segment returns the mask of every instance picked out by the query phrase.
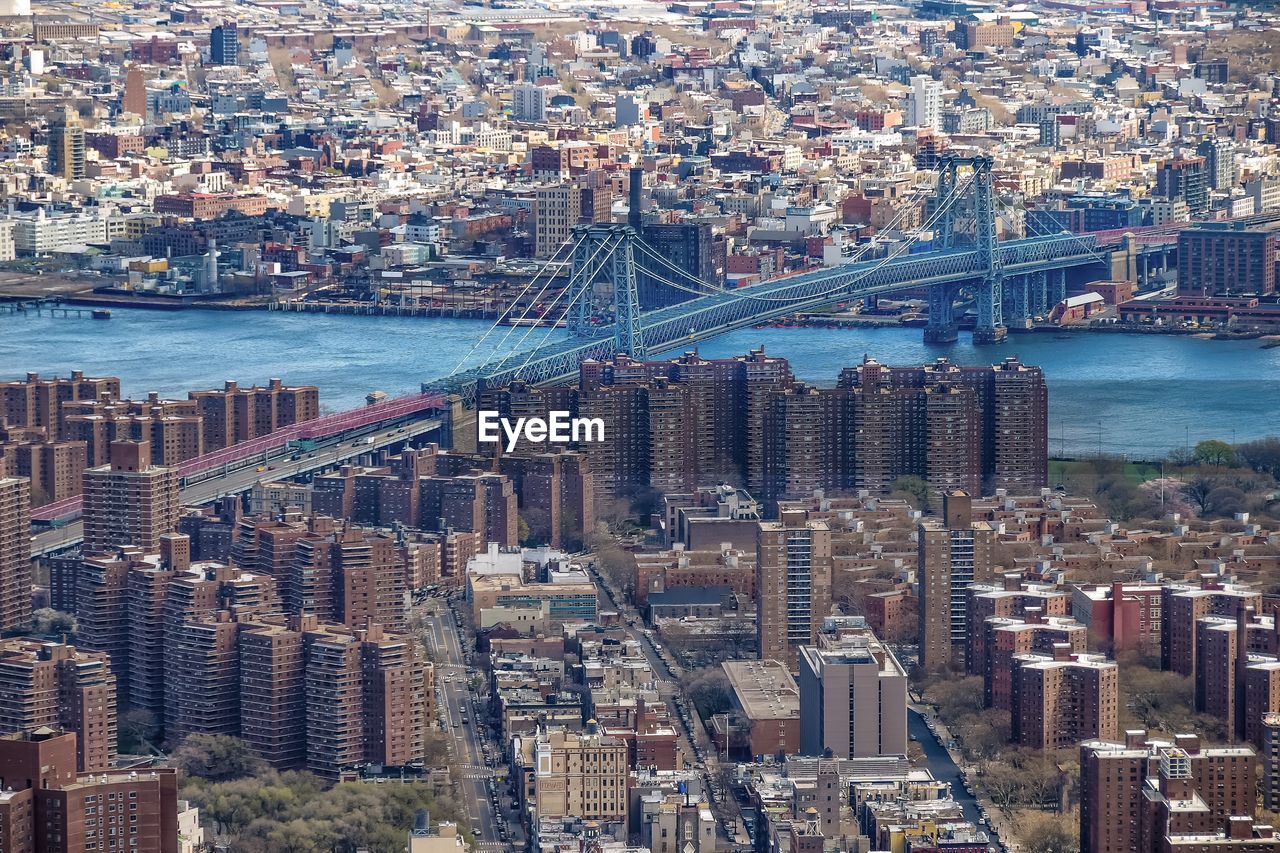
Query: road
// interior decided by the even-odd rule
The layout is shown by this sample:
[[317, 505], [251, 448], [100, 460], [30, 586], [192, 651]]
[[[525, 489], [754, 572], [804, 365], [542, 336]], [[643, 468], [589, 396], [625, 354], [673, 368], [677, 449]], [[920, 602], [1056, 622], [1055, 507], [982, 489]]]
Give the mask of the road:
[[[507, 823], [509, 841], [503, 841], [499, 826], [505, 819], [494, 807], [488, 786], [494, 772], [485, 756], [481, 714], [477, 714], [467, 679], [472, 672], [466, 665], [458, 627], [451, 613], [443, 607], [437, 612], [425, 614], [426, 635], [436, 661], [437, 701], [449, 733], [451, 749], [451, 763], [479, 850], [496, 851], [521, 847], [519, 828], [514, 824]], [[465, 713], [468, 723], [461, 723]]]
[[[606, 581], [593, 560], [587, 559], [585, 563], [597, 587], [599, 608], [617, 611], [629, 636], [637, 641], [658, 681], [659, 691], [668, 706], [670, 718], [678, 736], [678, 742], [686, 767], [692, 767], [701, 761], [704, 766], [702, 774], [716, 817], [741, 827], [741, 813], [738, 802], [722, 783], [723, 774], [716, 749], [691, 703], [687, 701], [679, 682], [685, 671], [667, 649], [665, 656], [658, 653], [653, 633], [644, 633], [641, 616], [621, 591], [616, 590]], [[721, 834], [724, 828], [723, 823], [716, 831]], [[733, 841], [722, 833], [721, 838]]]
[[[209, 503], [223, 496], [247, 492], [258, 481], [286, 479], [308, 472], [332, 467], [366, 453], [404, 441], [438, 426], [438, 420], [430, 419], [381, 430], [356, 438], [349, 437], [319, 444], [316, 450], [302, 455], [301, 459], [293, 460], [290, 453], [283, 452], [269, 460], [231, 471], [224, 475], [193, 483], [181, 490], [181, 503], [188, 506]], [[32, 556], [41, 556], [66, 549], [80, 542], [83, 536], [83, 523], [77, 519], [60, 527], [48, 529], [31, 537]], [[268, 466], [269, 470], [257, 470]]]
[[[982, 819], [977, 798], [965, 790], [963, 778], [959, 768], [937, 735], [930, 731], [921, 713], [914, 708], [908, 708], [908, 731], [919, 743], [923, 750], [928, 768], [935, 779], [950, 784], [951, 796], [961, 807], [967, 820], [991, 834], [990, 828], [979, 824]], [[998, 850], [1003, 849], [993, 836], [991, 849]]]

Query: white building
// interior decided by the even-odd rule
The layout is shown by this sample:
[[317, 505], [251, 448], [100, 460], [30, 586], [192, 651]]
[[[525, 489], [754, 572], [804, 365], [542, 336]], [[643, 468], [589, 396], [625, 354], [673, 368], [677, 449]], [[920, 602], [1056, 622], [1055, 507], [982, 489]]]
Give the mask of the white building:
[[524, 122], [544, 122], [546, 118], [546, 111], [548, 100], [546, 88], [530, 83], [522, 83], [515, 86], [513, 90], [512, 107], [512, 115], [514, 120]]
[[912, 91], [910, 97], [910, 118], [907, 124], [919, 127], [929, 127], [936, 131], [941, 131], [941, 118], [943, 87], [941, 83], [922, 75], [918, 75], [911, 78]]
[[0, 220], [0, 262], [8, 261], [12, 261], [16, 258], [15, 240], [14, 235], [16, 223], [12, 220]]
[[23, 255], [43, 255], [66, 246], [96, 243], [106, 243], [109, 239], [108, 220], [99, 214], [73, 213], [48, 214], [43, 207], [30, 214], [16, 213], [10, 214], [8, 220], [13, 222], [13, 238], [15, 253]]
[[179, 853], [194, 853], [205, 849], [204, 829], [201, 827], [199, 809], [185, 800], [179, 800], [178, 805], [178, 825]]

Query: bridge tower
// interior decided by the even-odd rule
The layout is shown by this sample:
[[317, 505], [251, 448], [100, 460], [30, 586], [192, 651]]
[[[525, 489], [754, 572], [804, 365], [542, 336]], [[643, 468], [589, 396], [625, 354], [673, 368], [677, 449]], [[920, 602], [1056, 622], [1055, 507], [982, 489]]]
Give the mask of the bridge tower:
[[929, 321], [925, 331], [925, 341], [931, 343], [952, 343], [958, 338], [954, 305], [960, 288], [968, 284], [975, 295], [977, 319], [974, 335], [974, 344], [995, 343], [1004, 339], [1007, 333], [1003, 313], [1003, 273], [997, 245], [993, 172], [994, 160], [988, 155], [945, 155], [939, 162], [939, 179], [932, 209], [940, 211], [934, 239], [942, 251], [956, 249], [960, 241], [956, 228], [957, 212], [961, 199], [952, 197], [960, 186], [959, 171], [963, 166], [972, 169], [973, 176], [966, 186], [965, 195], [972, 194], [973, 228], [971, 240], [978, 255], [980, 277], [969, 282], [933, 286], [929, 292]]
[[602, 284], [611, 287], [613, 297], [614, 321], [612, 328], [616, 350], [641, 360], [647, 357], [642, 330], [638, 288], [634, 260], [634, 243], [637, 232], [630, 225], [576, 225], [572, 238], [576, 245], [570, 282], [565, 295], [571, 305], [567, 324], [571, 334], [580, 337], [597, 337], [609, 331], [609, 327], [594, 326], [591, 322], [596, 293]]

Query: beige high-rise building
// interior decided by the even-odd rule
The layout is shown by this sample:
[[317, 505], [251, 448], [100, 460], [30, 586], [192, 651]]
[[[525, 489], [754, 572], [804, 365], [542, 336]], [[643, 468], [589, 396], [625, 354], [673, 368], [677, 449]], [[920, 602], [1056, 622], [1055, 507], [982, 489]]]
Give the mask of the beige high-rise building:
[[27, 623], [32, 613], [32, 584], [30, 538], [30, 486], [27, 478], [0, 478], [0, 630], [8, 630]]
[[50, 123], [48, 134], [48, 156], [50, 173], [71, 180], [79, 180], [85, 178], [85, 133], [83, 125], [74, 111], [68, 108], [58, 114]]
[[919, 525], [918, 558], [920, 663], [929, 671], [945, 670], [954, 660], [963, 662], [967, 628], [967, 590], [972, 583], [989, 583], [994, 576], [994, 560], [995, 528], [986, 521], [972, 521], [972, 498], [964, 490], [944, 493], [942, 519], [924, 521]]
[[83, 475], [83, 500], [84, 549], [86, 553], [104, 553], [123, 546], [135, 546], [150, 554], [160, 551], [160, 536], [174, 530], [178, 518], [180, 498], [178, 473], [176, 469], [151, 465], [149, 442], [112, 442], [110, 465], [86, 470]]
[[147, 103], [148, 97], [144, 73], [141, 67], [133, 64], [127, 71], [123, 95], [122, 106], [124, 111], [143, 118], [147, 116]]
[[863, 628], [838, 637], [820, 647], [806, 646], [800, 649], [800, 725], [802, 754], [822, 756], [828, 748], [834, 758], [858, 758], [885, 755], [905, 755], [907, 748], [907, 675], [897, 659], [869, 630]]
[[807, 521], [802, 513], [787, 514], [779, 521], [760, 522], [757, 535], [757, 588], [758, 600], [757, 633], [760, 660], [783, 660], [793, 672], [798, 671], [800, 646], [815, 645], [824, 618], [830, 614], [832, 599], [832, 568], [831, 531], [826, 521]]
[[590, 820], [626, 822], [628, 813], [627, 781], [629, 770], [627, 743], [621, 739], [591, 731], [579, 733], [556, 728], [540, 730], [533, 735], [516, 737], [514, 747], [523, 770], [524, 784], [522, 789], [526, 805], [534, 805], [538, 818], [572, 816]]

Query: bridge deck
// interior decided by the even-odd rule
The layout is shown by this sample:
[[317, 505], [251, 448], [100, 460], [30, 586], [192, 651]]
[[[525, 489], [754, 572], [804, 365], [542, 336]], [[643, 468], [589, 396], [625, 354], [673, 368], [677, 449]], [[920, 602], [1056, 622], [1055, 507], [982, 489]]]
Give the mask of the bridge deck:
[[[970, 249], [911, 254], [889, 261], [881, 259], [844, 264], [703, 296], [643, 314], [641, 322], [647, 350], [657, 353], [732, 330], [801, 311], [811, 311], [843, 301], [923, 286], [955, 284], [982, 277], [977, 251]], [[611, 337], [592, 340], [572, 339], [543, 345], [532, 360], [527, 354], [512, 354], [495, 364], [474, 369], [449, 379], [449, 386], [467, 394], [481, 378], [490, 384], [503, 384], [519, 377], [534, 383], [557, 382], [574, 376], [583, 358], [608, 359], [615, 353]], [[1006, 276], [1099, 264], [1092, 237], [1075, 235], [1055, 235], [1002, 242], [999, 246], [1001, 266]]]

